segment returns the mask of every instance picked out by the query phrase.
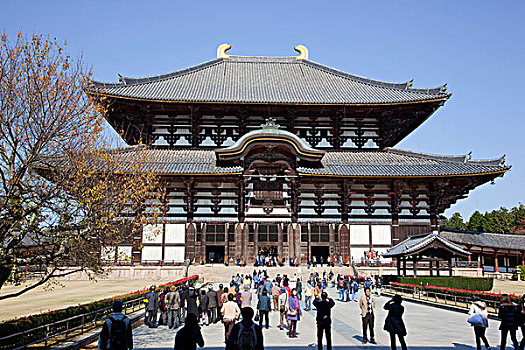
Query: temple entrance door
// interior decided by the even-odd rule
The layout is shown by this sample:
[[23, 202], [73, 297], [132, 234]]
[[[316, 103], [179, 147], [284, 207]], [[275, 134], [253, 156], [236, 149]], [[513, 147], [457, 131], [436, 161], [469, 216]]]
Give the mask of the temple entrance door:
[[267, 267], [276, 266], [278, 261], [278, 245], [259, 245], [258, 248], [256, 263], [255, 261], [256, 266], [265, 266]]
[[329, 246], [311, 246], [311, 254], [310, 258], [311, 260], [315, 256], [317, 264], [320, 264], [321, 260], [321, 256], [322, 258], [323, 263], [326, 263], [329, 255]]
[[206, 246], [206, 263], [224, 263], [225, 246]]

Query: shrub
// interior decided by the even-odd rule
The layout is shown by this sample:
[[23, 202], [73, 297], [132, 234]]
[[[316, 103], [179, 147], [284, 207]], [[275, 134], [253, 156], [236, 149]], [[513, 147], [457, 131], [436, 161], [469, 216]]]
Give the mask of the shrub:
[[[414, 288], [414, 289], [419, 290], [459, 296], [469, 297], [473, 297], [475, 295], [479, 296], [480, 298], [484, 300], [499, 301], [502, 294], [483, 291], [464, 289], [458, 289], [438, 286], [413, 284], [401, 283], [394, 282], [390, 285], [394, 286]], [[509, 295], [513, 302], [519, 303], [521, 297], [510, 293]]]
[[[118, 300], [124, 302], [136, 299], [149, 290], [145, 290], [140, 290], [126, 294], [112, 297], [81, 305], [68, 307], [68, 308], [50, 311], [45, 313], [33, 315], [0, 323], [0, 338], [16, 333], [32, 329], [44, 325], [52, 323], [75, 316], [106, 308], [112, 306], [113, 302]], [[181, 285], [189, 281], [195, 281], [198, 279], [198, 275], [194, 275], [189, 277], [164, 284], [158, 287], [158, 289], [173, 285]]]
[[518, 271], [520, 274], [520, 279], [523, 281], [525, 281], [525, 266], [521, 265], [520, 265], [518, 266], [517, 266], [513, 273], [512, 279], [514, 280], [518, 280]]
[[493, 286], [493, 278], [467, 277], [455, 276], [457, 277], [400, 277], [399, 282], [403, 283], [414, 284], [433, 285], [431, 286], [445, 287], [459, 289], [465, 289], [483, 291], [488, 291], [492, 290]]

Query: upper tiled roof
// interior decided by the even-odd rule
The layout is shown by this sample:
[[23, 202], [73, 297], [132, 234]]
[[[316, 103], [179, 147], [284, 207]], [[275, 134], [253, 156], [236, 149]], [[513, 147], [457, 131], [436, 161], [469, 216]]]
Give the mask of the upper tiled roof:
[[445, 228], [443, 228], [440, 234], [449, 240], [458, 244], [483, 247], [504, 249], [519, 250], [525, 250], [525, 236], [516, 234], [511, 234], [491, 233], [456, 230]]
[[412, 88], [412, 81], [405, 83], [390, 83], [366, 78], [347, 73], [309, 60], [298, 60], [294, 57], [265, 57], [232, 56], [228, 58], [219, 58], [194, 66], [167, 74], [143, 78], [132, 78], [120, 77], [120, 83], [107, 83], [95, 82], [90, 90], [124, 98], [187, 102], [269, 103], [276, 104], [380, 104], [403, 103], [441, 99], [447, 99], [450, 95], [445, 92], [446, 86], [430, 89], [420, 89]]
[[[458, 157], [437, 156], [394, 149], [371, 151], [354, 151], [326, 152], [321, 161], [323, 168], [297, 168], [298, 172], [305, 175], [358, 176], [389, 176], [396, 177], [419, 176], [440, 176], [463, 175], [502, 172], [509, 168], [503, 164], [503, 158], [497, 161], [460, 161]], [[127, 163], [131, 164], [138, 159], [146, 160], [143, 168], [161, 174], [210, 174], [239, 173], [243, 171], [243, 167], [218, 167], [215, 150], [191, 150], [155, 149], [144, 146], [120, 148], [111, 151], [114, 155], [113, 159], [125, 169]]]

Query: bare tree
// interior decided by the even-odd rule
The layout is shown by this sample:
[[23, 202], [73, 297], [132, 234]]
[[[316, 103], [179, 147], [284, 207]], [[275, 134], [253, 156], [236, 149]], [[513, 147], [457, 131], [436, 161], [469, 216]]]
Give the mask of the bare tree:
[[92, 102], [83, 90], [91, 80], [91, 71], [87, 69], [82, 59], [72, 59], [64, 50], [66, 43], [62, 45], [55, 40], [41, 35], [25, 36], [19, 33], [12, 43], [5, 33], [0, 38], [0, 289], [9, 278], [17, 277], [24, 271], [19, 267], [37, 265], [45, 267], [43, 275], [18, 293], [0, 296], [0, 299], [17, 296], [53, 278], [79, 271], [101, 272], [105, 265], [100, 253], [107, 247], [113, 247], [122, 242], [132, 242], [133, 235], [146, 223], [156, 221], [162, 213], [163, 194], [155, 174], [147, 171], [145, 152], [136, 152], [139, 156], [122, 163], [116, 161], [114, 151], [107, 151], [103, 141], [104, 101]]

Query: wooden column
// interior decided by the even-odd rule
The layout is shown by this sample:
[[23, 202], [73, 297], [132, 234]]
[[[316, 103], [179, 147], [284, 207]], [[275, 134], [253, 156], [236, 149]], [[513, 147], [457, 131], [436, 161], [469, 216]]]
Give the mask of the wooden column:
[[436, 259], [436, 274], [438, 278], [440, 275], [440, 260], [438, 259]]
[[452, 277], [453, 275], [452, 262], [452, 258], [451, 256], [448, 260], [449, 268], [449, 276]]
[[431, 259], [429, 259], [429, 275], [432, 276], [433, 276], [433, 260]]
[[496, 252], [495, 257], [495, 272], [498, 273], [499, 271], [499, 264], [498, 259], [498, 255]]
[[406, 276], [406, 256], [404, 256], [402, 257], [403, 261], [402, 261], [403, 263], [403, 276]]
[[412, 257], [413, 263], [413, 276], [416, 277], [417, 277], [417, 257], [415, 256]]
[[396, 259], [397, 275], [398, 276], [402, 275], [401, 274], [401, 264], [400, 257], [397, 257]]

